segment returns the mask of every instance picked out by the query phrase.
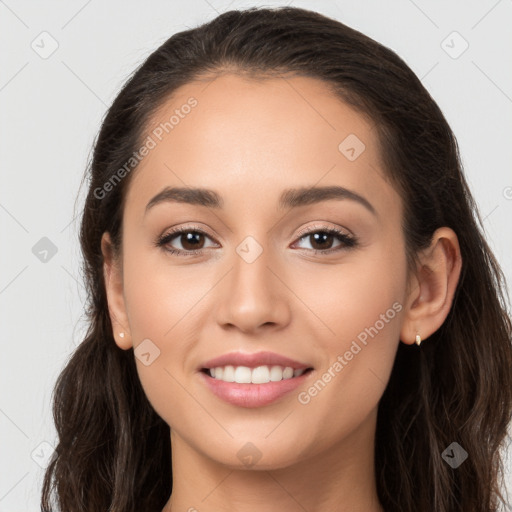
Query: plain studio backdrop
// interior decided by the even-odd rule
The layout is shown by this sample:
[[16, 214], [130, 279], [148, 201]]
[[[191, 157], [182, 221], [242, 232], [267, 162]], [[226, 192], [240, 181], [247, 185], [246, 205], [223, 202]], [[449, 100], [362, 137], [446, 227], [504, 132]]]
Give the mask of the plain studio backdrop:
[[[81, 280], [78, 238], [79, 217], [85, 186], [75, 208], [75, 198], [102, 117], [127, 77], [149, 54], [174, 33], [207, 21], [227, 10], [258, 6], [292, 5], [318, 11], [355, 28], [394, 50], [406, 61], [438, 103], [458, 139], [467, 176], [480, 209], [487, 237], [508, 279], [512, 284], [512, 67], [512, 4], [511, 0], [444, 1], [410, 0], [378, 1], [343, 0], [335, 1], [248, 2], [221, 0], [135, 1], [112, 1], [86, 0], [33, 2], [17, 0], [0, 0], [0, 130], [1, 185], [0, 190], [1, 255], [0, 292], [1, 329], [0, 384], [0, 512], [38, 512], [43, 472], [56, 440], [51, 411], [51, 393], [57, 377], [73, 349], [82, 341], [85, 325], [82, 318], [85, 295]], [[512, 481], [511, 448], [507, 452], [508, 482]]]

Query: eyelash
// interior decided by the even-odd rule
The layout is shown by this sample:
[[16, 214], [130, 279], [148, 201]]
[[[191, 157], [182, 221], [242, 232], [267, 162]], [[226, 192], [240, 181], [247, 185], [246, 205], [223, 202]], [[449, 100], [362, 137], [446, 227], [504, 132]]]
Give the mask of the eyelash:
[[[321, 233], [333, 235], [343, 244], [340, 247], [321, 250], [315, 249], [302, 249], [308, 252], [314, 252], [315, 255], [318, 254], [324, 255], [356, 247], [358, 244], [358, 239], [341, 231], [336, 228], [320, 228], [315, 225], [312, 229], [308, 228], [299, 233], [298, 241], [312, 234]], [[165, 247], [168, 243], [179, 235], [186, 233], [194, 233], [204, 235], [211, 238], [207, 233], [200, 229], [191, 227], [189, 228], [178, 228], [167, 233], [157, 238], [154, 246], [162, 248], [169, 253], [174, 255], [187, 257], [199, 255], [205, 249], [191, 250], [186, 251], [179, 249], [174, 249]]]

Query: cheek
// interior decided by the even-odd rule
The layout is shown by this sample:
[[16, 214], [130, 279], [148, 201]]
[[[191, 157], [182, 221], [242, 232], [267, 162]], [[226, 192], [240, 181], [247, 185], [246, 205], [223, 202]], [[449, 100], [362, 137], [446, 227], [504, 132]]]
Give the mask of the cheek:
[[291, 273], [287, 276], [288, 282], [293, 282], [293, 288], [297, 295], [314, 315], [306, 315], [312, 319], [317, 316], [316, 331], [326, 342], [331, 354], [349, 346], [352, 340], [358, 339], [364, 342], [365, 338], [380, 338], [384, 344], [386, 339], [397, 340], [400, 329], [400, 312], [403, 308], [402, 304], [406, 280], [405, 257], [397, 250], [379, 247], [372, 251], [355, 253], [338, 265], [318, 266], [316, 270], [308, 270], [299, 275]]
[[[361, 369], [357, 378], [364, 379], [363, 374], [375, 378], [378, 390], [383, 391], [392, 368], [399, 341], [403, 307], [403, 291], [405, 287], [405, 263], [400, 254], [394, 256], [389, 252], [390, 257], [379, 258], [365, 267], [365, 271], [357, 278], [351, 277], [349, 287], [353, 290], [346, 305], [346, 319], [354, 319], [349, 324], [348, 338], [350, 345], [346, 350], [358, 354], [353, 357], [359, 359]], [[347, 354], [346, 360], [351, 356]]]
[[128, 243], [124, 263], [124, 288], [126, 309], [134, 349], [136, 366], [142, 386], [148, 399], [157, 412], [166, 422], [170, 424], [169, 411], [178, 410], [179, 404], [186, 400], [181, 386], [183, 369], [193, 336], [192, 326], [197, 304], [206, 292], [208, 283], [198, 278], [191, 286], [190, 274], [168, 264], [164, 258], [155, 258], [151, 252], [144, 253], [136, 247], [129, 248]]
[[339, 315], [344, 322], [340, 329], [352, 339], [357, 339], [363, 343], [370, 338], [379, 338], [384, 344], [386, 339], [393, 338], [399, 331], [399, 312], [404, 308], [401, 303], [403, 283], [401, 279], [397, 281], [392, 268], [382, 265], [380, 261], [378, 265], [365, 267], [360, 273], [347, 276], [343, 281], [345, 289], [338, 306]]
[[194, 314], [194, 309], [211, 286], [207, 271], [202, 271], [193, 265], [178, 266], [165, 256], [161, 249], [150, 249], [142, 250], [134, 245], [124, 261], [125, 291], [126, 308], [135, 344], [145, 338], [151, 338], [165, 342], [175, 336], [175, 332], [182, 329], [182, 322], [186, 323], [189, 315]]
[[[299, 294], [319, 318], [308, 321], [311, 335], [325, 355], [317, 380], [310, 388], [306, 389], [299, 402], [309, 409], [310, 414], [305, 417], [306, 422], [315, 422], [314, 417], [324, 417], [334, 410], [339, 411], [346, 419], [345, 427], [355, 426], [360, 421], [377, 405], [387, 384], [393, 365], [398, 345], [403, 307], [402, 302], [406, 279], [405, 258], [398, 250], [378, 251], [378, 255], [361, 255], [345, 265], [332, 266], [330, 273], [325, 270], [303, 279]], [[350, 415], [342, 414], [348, 411]]]

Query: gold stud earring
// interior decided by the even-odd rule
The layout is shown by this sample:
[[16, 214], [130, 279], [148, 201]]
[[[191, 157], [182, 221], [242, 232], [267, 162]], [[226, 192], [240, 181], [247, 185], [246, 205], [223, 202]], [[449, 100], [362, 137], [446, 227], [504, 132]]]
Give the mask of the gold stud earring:
[[420, 345], [422, 340], [421, 339], [420, 335], [416, 333], [415, 342], [419, 347]]
[[124, 332], [120, 332], [119, 335], [121, 338], [124, 338], [125, 334]]

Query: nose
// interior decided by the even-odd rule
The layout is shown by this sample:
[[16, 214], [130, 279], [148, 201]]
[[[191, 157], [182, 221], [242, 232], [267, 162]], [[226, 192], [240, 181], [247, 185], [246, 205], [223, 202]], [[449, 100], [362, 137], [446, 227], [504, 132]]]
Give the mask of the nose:
[[267, 257], [268, 251], [264, 250], [254, 261], [250, 262], [237, 254], [234, 255], [232, 269], [219, 284], [221, 288], [216, 311], [217, 323], [223, 328], [238, 329], [246, 333], [256, 333], [264, 328], [282, 329], [290, 322], [291, 314], [289, 301], [291, 292], [285, 285], [286, 279], [278, 264]]

